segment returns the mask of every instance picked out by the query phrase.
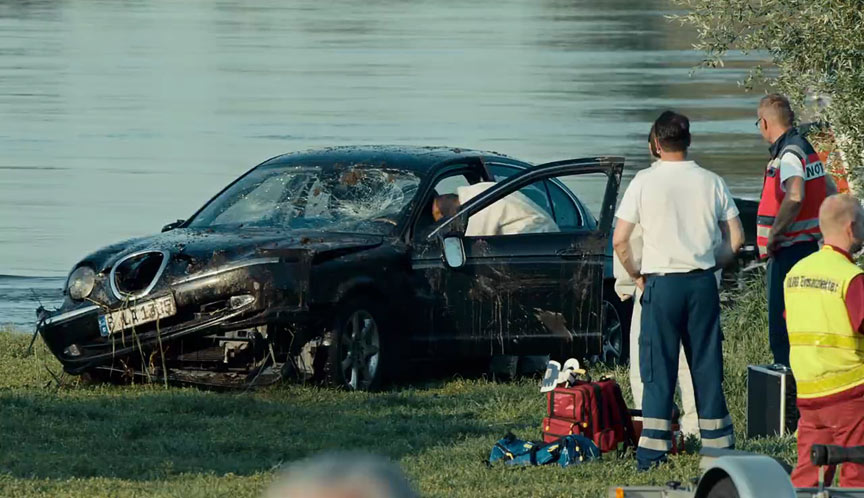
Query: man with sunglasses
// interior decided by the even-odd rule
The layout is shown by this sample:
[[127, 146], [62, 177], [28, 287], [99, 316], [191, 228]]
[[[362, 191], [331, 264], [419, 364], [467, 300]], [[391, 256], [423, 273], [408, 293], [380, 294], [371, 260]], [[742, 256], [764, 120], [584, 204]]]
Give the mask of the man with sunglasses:
[[826, 197], [835, 190], [817, 153], [804, 136], [793, 126], [794, 114], [787, 98], [778, 94], [771, 94], [761, 98], [756, 124], [764, 140], [770, 144], [771, 158], [765, 171], [763, 187], [757, 215], [757, 241], [760, 257], [767, 260], [767, 286], [769, 341], [775, 363], [789, 366], [789, 342], [784, 314], [785, 306], [783, 290], [783, 283], [787, 273], [800, 260], [818, 250], [818, 243], [821, 238], [818, 221], [819, 208]]

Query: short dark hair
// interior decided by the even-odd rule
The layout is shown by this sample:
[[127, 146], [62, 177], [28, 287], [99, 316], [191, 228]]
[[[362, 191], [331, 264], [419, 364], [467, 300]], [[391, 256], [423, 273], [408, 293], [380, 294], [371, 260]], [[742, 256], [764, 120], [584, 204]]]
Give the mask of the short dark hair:
[[794, 125], [795, 116], [788, 99], [784, 96], [780, 94], [775, 93], [766, 95], [760, 101], [759, 108], [762, 112], [760, 116], [764, 119], [769, 119], [784, 127], [790, 127]]
[[436, 197], [433, 201], [438, 205], [438, 209], [445, 218], [449, 218], [455, 215], [460, 210], [460, 204], [458, 195], [454, 194], [444, 194]]
[[662, 113], [655, 121], [652, 128], [653, 134], [657, 139], [660, 145], [664, 151], [673, 152], [679, 152], [686, 151], [691, 142], [691, 137], [689, 129], [689, 121], [687, 117], [681, 114], [669, 110]]

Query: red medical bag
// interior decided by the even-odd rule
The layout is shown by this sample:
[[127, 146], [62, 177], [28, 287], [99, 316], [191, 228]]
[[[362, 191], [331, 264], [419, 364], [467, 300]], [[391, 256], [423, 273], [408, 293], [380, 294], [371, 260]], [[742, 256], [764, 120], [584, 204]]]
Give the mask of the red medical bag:
[[612, 379], [604, 379], [596, 382], [578, 381], [572, 387], [558, 387], [547, 393], [547, 416], [543, 421], [543, 440], [548, 442], [570, 434], [578, 434], [591, 438], [603, 453], [618, 449], [623, 443], [623, 447], [636, 447], [638, 441], [634, 429], [631, 417], [618, 384]]

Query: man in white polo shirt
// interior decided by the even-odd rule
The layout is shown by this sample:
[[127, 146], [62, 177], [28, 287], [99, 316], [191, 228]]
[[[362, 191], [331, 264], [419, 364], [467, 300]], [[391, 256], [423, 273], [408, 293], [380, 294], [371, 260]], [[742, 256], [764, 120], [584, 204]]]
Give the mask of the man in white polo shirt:
[[[715, 174], [686, 159], [690, 143], [689, 120], [682, 115], [666, 110], [654, 123], [654, 140], [661, 159], [654, 167], [638, 173], [627, 188], [619, 206], [613, 244], [623, 267], [642, 291], [642, 328], [640, 338], [640, 372], [644, 386], [643, 403], [643, 431], [636, 454], [639, 470], [646, 470], [665, 460], [671, 445], [671, 420], [674, 391], [677, 378], [679, 350], [682, 346], [690, 364], [703, 447], [727, 448], [734, 446], [733, 428], [722, 388], [723, 373], [719, 297], [714, 271], [718, 265], [728, 262], [741, 247], [744, 237], [736, 206], [723, 180]], [[635, 264], [630, 238], [637, 223], [643, 229], [643, 250], [641, 268]]]
[[[621, 300], [633, 299], [632, 315], [629, 333], [630, 355], [629, 377], [634, 409], [642, 410], [643, 387], [639, 367], [639, 340], [641, 328], [641, 290], [637, 289], [636, 284], [621, 264], [617, 256], [613, 254], [613, 272], [615, 279], [614, 289]], [[680, 420], [680, 430], [683, 435], [698, 438], [700, 433], [694, 391], [689, 367], [687, 362], [686, 355], [680, 353], [678, 373], [678, 385], [681, 397], [682, 409]], [[636, 267], [641, 267], [643, 241], [641, 225], [636, 224], [630, 237], [630, 247], [633, 261]], [[660, 163], [660, 156], [655, 148], [653, 127], [648, 137], [649, 151], [656, 161], [650, 167], [654, 167]]]

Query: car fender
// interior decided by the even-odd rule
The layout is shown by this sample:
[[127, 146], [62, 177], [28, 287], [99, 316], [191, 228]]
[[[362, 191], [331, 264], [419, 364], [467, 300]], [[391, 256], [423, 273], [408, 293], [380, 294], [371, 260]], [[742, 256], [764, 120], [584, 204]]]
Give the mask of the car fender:
[[714, 484], [727, 475], [731, 478], [738, 491], [740, 498], [761, 498], [765, 497], [780, 498], [795, 498], [796, 494], [788, 474], [779, 463], [770, 457], [758, 455], [730, 456], [716, 458], [703, 474], [695, 493], [695, 498], [706, 498]]
[[359, 275], [347, 279], [338, 285], [332, 300], [333, 304], [341, 302], [350, 294], [356, 293], [366, 293], [370, 291], [379, 294], [384, 294], [378, 287], [374, 278], [367, 275]]

